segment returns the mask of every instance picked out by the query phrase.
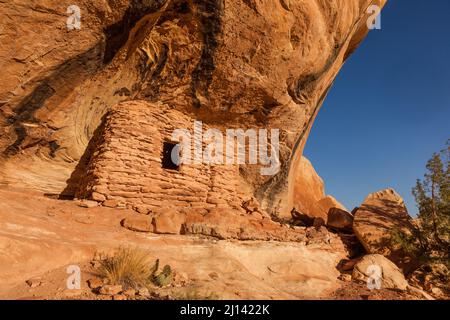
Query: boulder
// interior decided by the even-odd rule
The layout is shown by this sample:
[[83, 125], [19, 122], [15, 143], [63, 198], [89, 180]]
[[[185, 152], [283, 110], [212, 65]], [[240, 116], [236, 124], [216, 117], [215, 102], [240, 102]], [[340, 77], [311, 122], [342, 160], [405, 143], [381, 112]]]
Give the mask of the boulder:
[[153, 230], [152, 219], [146, 216], [137, 216], [137, 215], [134, 217], [130, 217], [126, 218], [121, 221], [121, 225], [126, 228], [133, 231], [142, 232], [152, 232]]
[[318, 175], [310, 161], [306, 157], [302, 156], [295, 170], [294, 185], [294, 206], [296, 210], [310, 217], [318, 217], [327, 218], [317, 206], [318, 201], [325, 197], [324, 183], [320, 176]]
[[309, 215], [298, 212], [295, 208], [291, 211], [292, 224], [298, 226], [303, 226], [308, 227], [313, 226], [315, 218], [314, 217], [310, 217]]
[[416, 266], [415, 259], [407, 256], [400, 248], [394, 247], [390, 240], [393, 231], [398, 230], [405, 233], [410, 233], [413, 229], [412, 220], [408, 213], [403, 200], [393, 189], [386, 189], [369, 195], [355, 212], [353, 224], [353, 230], [355, 234], [368, 253], [377, 254], [381, 254], [387, 257], [407, 272]]
[[405, 290], [408, 288], [408, 284], [401, 270], [392, 262], [390, 260], [379, 254], [371, 254], [363, 257], [354, 267], [352, 275], [352, 279], [366, 282], [373, 281], [376, 279], [380, 280], [381, 289], [392, 289]]
[[319, 176], [311, 163], [306, 157], [302, 156], [298, 163], [296, 164], [293, 185], [294, 210], [304, 216], [314, 219], [315, 218], [321, 218], [326, 220], [329, 209], [334, 208], [338, 208], [346, 210], [344, 206], [337, 201], [334, 197], [325, 194], [325, 190], [324, 183], [320, 176]]
[[361, 260], [359, 259], [348, 259], [350, 260], [345, 260], [341, 261], [339, 265], [339, 269], [343, 271], [349, 271], [353, 270], [355, 265]]
[[330, 209], [335, 208], [339, 208], [339, 209], [347, 211], [347, 210], [344, 205], [343, 205], [332, 196], [328, 195], [323, 198], [317, 202], [317, 205], [320, 211], [325, 214], [325, 218], [326, 218]]
[[154, 227], [154, 232], [160, 234], [180, 234], [182, 226], [186, 220], [185, 215], [181, 214], [174, 210], [168, 210], [164, 211], [153, 218], [153, 222], [152, 223]]
[[336, 208], [331, 208], [328, 213], [327, 224], [327, 226], [334, 229], [346, 231], [350, 231], [352, 230], [353, 220], [354, 218], [352, 214], [345, 210], [340, 209], [335, 207]]

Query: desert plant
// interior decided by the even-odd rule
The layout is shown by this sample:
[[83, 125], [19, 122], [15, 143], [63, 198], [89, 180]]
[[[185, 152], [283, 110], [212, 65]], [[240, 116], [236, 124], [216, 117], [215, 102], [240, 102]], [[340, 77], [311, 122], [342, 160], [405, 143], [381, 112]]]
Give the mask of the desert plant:
[[161, 287], [169, 285], [172, 281], [173, 280], [173, 276], [171, 268], [169, 265], [165, 265], [163, 268], [162, 272], [158, 273], [157, 273], [159, 266], [159, 260], [156, 260], [156, 261], [153, 268], [152, 269], [152, 275], [151, 279], [154, 284]]
[[439, 153], [435, 153], [426, 165], [427, 171], [423, 180], [418, 179], [415, 186], [412, 191], [416, 201], [419, 211], [415, 228], [411, 235], [407, 235], [397, 230], [393, 231], [391, 241], [407, 252], [426, 261], [438, 261], [450, 265], [450, 165], [449, 161], [450, 151], [450, 139], [446, 148]]
[[150, 259], [148, 253], [139, 249], [131, 248], [126, 248], [120, 247], [113, 255], [108, 257], [101, 261], [99, 269], [97, 270], [100, 277], [106, 280], [109, 284], [116, 285], [121, 285], [125, 288], [137, 288], [148, 285], [153, 275], [152, 270], [149, 266]]

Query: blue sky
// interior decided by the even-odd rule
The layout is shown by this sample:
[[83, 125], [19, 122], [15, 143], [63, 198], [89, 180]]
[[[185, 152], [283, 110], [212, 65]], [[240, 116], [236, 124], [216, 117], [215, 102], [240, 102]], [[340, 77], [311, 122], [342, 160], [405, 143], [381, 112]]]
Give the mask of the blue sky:
[[450, 136], [450, 0], [390, 0], [381, 15], [381, 30], [373, 30], [359, 48], [347, 61], [337, 78], [316, 120], [304, 152], [325, 182], [327, 194], [333, 195], [350, 210], [359, 205], [368, 194], [391, 186], [404, 198], [410, 213], [414, 215], [417, 211], [411, 192], [417, 178], [421, 178], [425, 172], [425, 164], [434, 152], [441, 150]]

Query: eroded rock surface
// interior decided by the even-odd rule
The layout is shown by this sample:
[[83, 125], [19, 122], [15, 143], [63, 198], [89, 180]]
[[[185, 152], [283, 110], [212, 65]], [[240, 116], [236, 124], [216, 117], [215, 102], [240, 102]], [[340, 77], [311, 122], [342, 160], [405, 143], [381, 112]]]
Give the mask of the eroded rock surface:
[[383, 288], [405, 290], [408, 288], [408, 284], [401, 270], [392, 262], [383, 256], [378, 254], [371, 254], [363, 257], [354, 267], [352, 277], [355, 280], [359, 280], [365, 282], [374, 289], [376, 288], [380, 289]]
[[296, 170], [294, 182], [295, 186], [294, 193], [294, 205], [296, 210], [311, 217], [320, 216], [321, 211], [316, 203], [325, 197], [325, 188], [324, 183], [320, 176], [317, 173], [309, 160], [303, 156], [301, 158]]
[[370, 253], [384, 255], [407, 271], [415, 264], [411, 257], [407, 257], [403, 251], [396, 247], [391, 242], [391, 237], [394, 231], [400, 232], [409, 233], [413, 230], [412, 219], [408, 213], [403, 200], [400, 195], [392, 189], [386, 189], [371, 194], [366, 198], [361, 206], [355, 212], [353, 224], [353, 229], [356, 235], [366, 250]]
[[[229, 240], [218, 241], [217, 238], [206, 237], [157, 235], [152, 233], [132, 232], [120, 226], [121, 219], [139, 216], [149, 217], [128, 211], [103, 207], [81, 208], [72, 201], [56, 201], [37, 194], [0, 190], [0, 283], [0, 298], [23, 298], [34, 299], [45, 296], [50, 298], [61, 297], [61, 288], [66, 288], [67, 274], [67, 266], [75, 264], [82, 268], [82, 272], [87, 271], [84, 267], [98, 252], [111, 253], [119, 247], [139, 248], [145, 250], [153, 257], [159, 259], [187, 277], [195, 286], [220, 295], [224, 299], [291, 299], [324, 298], [339, 287], [337, 264], [348, 255], [337, 238], [332, 238], [329, 243], [322, 242], [309, 245], [298, 242], [239, 241]], [[31, 290], [25, 280], [41, 278], [43, 284]], [[94, 223], [86, 224], [78, 222], [76, 218], [83, 215], [91, 215]], [[59, 268], [60, 277], [46, 281], [49, 272]], [[71, 296], [62, 298], [78, 298], [76, 290], [68, 290]], [[92, 277], [92, 274], [83, 274], [83, 284]], [[54, 286], [51, 296], [45, 291], [47, 286]], [[209, 274], [215, 274], [213, 279]]]
[[35, 1], [14, 0], [0, 3], [0, 12], [4, 18], [2, 22], [0, 62], [3, 74], [0, 84], [0, 123], [1, 131], [0, 146], [2, 153], [0, 175], [2, 184], [29, 187], [69, 197], [74, 195], [80, 170], [88, 163], [93, 151], [89, 145], [109, 108], [124, 100], [144, 99], [153, 103], [161, 102], [189, 116], [225, 128], [238, 127], [280, 129], [280, 171], [274, 176], [260, 176], [260, 166], [242, 165], [239, 172], [245, 181], [245, 193], [258, 199], [263, 211], [288, 216], [293, 207], [294, 187], [292, 181], [311, 127], [329, 88], [345, 60], [367, 34], [367, 9], [371, 4], [384, 5], [384, 0], [291, 1], [289, 5], [280, 1], [202, 0], [161, 0], [77, 1], [81, 11], [81, 29], [69, 31], [66, 26], [68, 7], [74, 3], [68, 0], [57, 1], [41, 0]]
[[294, 188], [293, 195], [293, 202], [295, 210], [296, 211], [310, 218], [322, 218], [325, 222], [327, 219], [328, 213], [330, 209], [335, 208], [346, 210], [344, 206], [337, 201], [334, 197], [325, 194], [325, 185], [322, 179], [315, 170], [312, 164], [306, 157], [302, 156], [296, 167], [295, 175], [292, 182]]

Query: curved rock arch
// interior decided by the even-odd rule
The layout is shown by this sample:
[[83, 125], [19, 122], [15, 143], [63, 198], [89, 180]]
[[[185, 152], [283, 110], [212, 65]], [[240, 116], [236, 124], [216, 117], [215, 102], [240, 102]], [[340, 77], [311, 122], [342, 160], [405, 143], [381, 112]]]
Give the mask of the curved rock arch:
[[[123, 101], [140, 99], [152, 102], [161, 101], [169, 106], [222, 129], [243, 126], [281, 129], [281, 173], [272, 177], [262, 177], [257, 174], [258, 167], [242, 166], [241, 173], [248, 192], [257, 198], [267, 213], [287, 215], [292, 207], [292, 177], [313, 123], [327, 92], [345, 60], [367, 34], [367, 9], [371, 4], [384, 5], [384, 0], [245, 1], [233, 0], [133, 0], [105, 1], [80, 1], [82, 16], [82, 30], [69, 32], [65, 28], [65, 8], [71, 4], [65, 0], [56, 4], [41, 0], [31, 7], [19, 0], [15, 0], [1, 6], [12, 24], [2, 34], [6, 49], [0, 58], [5, 75], [0, 92], [0, 125], [2, 129], [0, 175], [2, 184], [33, 188], [52, 194], [74, 195], [67, 183], [76, 168], [89, 159], [89, 143], [109, 108]], [[49, 21], [41, 32], [34, 26]], [[17, 48], [16, 43], [27, 43], [26, 47]]]

